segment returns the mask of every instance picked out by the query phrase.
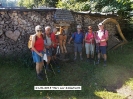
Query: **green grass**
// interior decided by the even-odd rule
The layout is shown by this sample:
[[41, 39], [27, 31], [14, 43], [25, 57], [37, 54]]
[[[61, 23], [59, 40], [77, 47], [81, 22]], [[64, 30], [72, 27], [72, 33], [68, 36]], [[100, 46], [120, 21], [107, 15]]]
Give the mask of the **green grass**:
[[[36, 75], [35, 67], [34, 66], [30, 67], [30, 65], [32, 65], [30, 61], [26, 62], [29, 56], [27, 54], [22, 56], [15, 61], [15, 59], [13, 58], [0, 58], [0, 99], [122, 99], [126, 96], [116, 93], [116, 89], [120, 89], [123, 85], [127, 85], [133, 89], [133, 41], [122, 47], [112, 51], [112, 50], [108, 52], [108, 62], [107, 67], [103, 67], [102, 60], [99, 66], [87, 63], [84, 55], [84, 61], [76, 61], [75, 63], [71, 62], [65, 63], [66, 62], [61, 63], [60, 73], [58, 73], [56, 68], [54, 68], [56, 72], [56, 76], [52, 73], [48, 73], [49, 80], [48, 84], [46, 80], [42, 81], [37, 80]], [[51, 90], [45, 91], [36, 91], [34, 90], [34, 86], [77, 86], [82, 86], [82, 90], [80, 91], [50, 91]]]

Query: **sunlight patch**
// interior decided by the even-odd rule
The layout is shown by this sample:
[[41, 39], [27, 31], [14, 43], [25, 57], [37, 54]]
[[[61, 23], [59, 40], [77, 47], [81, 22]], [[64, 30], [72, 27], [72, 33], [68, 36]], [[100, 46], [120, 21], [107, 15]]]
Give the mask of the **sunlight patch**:
[[121, 95], [120, 94], [106, 91], [95, 91], [95, 93], [94, 94], [99, 97], [103, 99], [124, 99], [126, 97]]
[[129, 80], [124, 83], [128, 86], [133, 90], [133, 78], [130, 78]]

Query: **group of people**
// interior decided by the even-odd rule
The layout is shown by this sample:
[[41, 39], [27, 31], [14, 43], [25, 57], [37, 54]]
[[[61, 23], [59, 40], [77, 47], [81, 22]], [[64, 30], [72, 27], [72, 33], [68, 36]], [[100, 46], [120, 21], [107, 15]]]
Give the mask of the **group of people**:
[[94, 52], [98, 53], [97, 54], [97, 60], [96, 64], [99, 64], [100, 60], [100, 56], [102, 56], [104, 60], [104, 66], [106, 66], [107, 55], [106, 53], [107, 45], [108, 35], [108, 31], [104, 29], [104, 27], [103, 23], [99, 23], [98, 26], [99, 30], [96, 32], [94, 32], [92, 26], [88, 26], [88, 30], [87, 33], [83, 34], [81, 30], [82, 30], [81, 25], [78, 25], [77, 28], [77, 32], [73, 33], [72, 36], [68, 42], [70, 45], [71, 40], [74, 40], [74, 47], [75, 55], [74, 60], [78, 59], [77, 58], [77, 52], [81, 53], [80, 54], [80, 60], [83, 60], [82, 55], [82, 49], [84, 46], [85, 45], [87, 61], [88, 61], [92, 62], [90, 61], [94, 60]]
[[56, 48], [58, 44], [55, 34], [56, 34], [57, 30], [58, 29], [54, 28], [51, 34], [51, 27], [49, 26], [45, 27], [45, 33], [42, 33], [42, 27], [39, 25], [38, 24], [35, 28], [35, 32], [37, 32], [33, 35], [32, 40], [32, 54], [33, 60], [36, 64], [36, 69], [37, 77], [39, 80], [43, 80], [44, 73], [43, 72], [44, 61], [43, 59], [44, 53], [46, 54], [47, 58], [46, 66], [45, 67], [47, 71], [52, 71], [49, 69], [49, 65], [52, 58], [53, 60], [57, 58], [55, 57], [56, 53]]
[[[47, 56], [47, 60], [46, 65], [45, 67], [47, 71], [50, 71], [49, 66], [51, 59], [56, 61], [56, 54], [57, 46], [60, 45], [60, 46], [62, 54], [63, 52], [63, 46], [64, 48], [64, 52], [67, 53], [66, 46], [65, 48], [66, 40], [65, 38], [67, 38], [67, 36], [63, 34], [62, 33], [64, 41], [58, 40], [56, 37], [57, 30], [55, 27], [51, 32], [51, 28], [50, 26], [46, 26], [45, 29], [45, 33], [42, 33], [42, 27], [39, 25], [38, 24], [35, 28], [35, 33], [32, 39], [32, 54], [33, 60], [36, 64], [36, 69], [37, 77], [39, 80], [43, 80], [43, 79], [44, 72], [43, 74], [44, 59], [43, 61], [44, 52]], [[75, 53], [74, 60], [77, 60], [77, 55], [79, 51], [80, 56], [80, 60], [83, 60], [82, 54], [82, 50], [84, 46], [85, 45], [87, 61], [92, 61], [94, 58], [94, 53], [96, 48], [97, 57], [97, 61], [96, 64], [99, 64], [100, 60], [100, 56], [102, 56], [104, 60], [104, 66], [106, 66], [107, 55], [106, 54], [106, 49], [108, 37], [108, 31], [106, 30], [104, 30], [104, 25], [101, 23], [99, 23], [98, 26], [99, 30], [97, 32], [93, 32], [93, 30], [92, 26], [88, 26], [88, 30], [86, 34], [82, 33], [82, 29], [81, 25], [77, 25], [77, 32], [73, 33], [71, 37], [68, 42], [69, 45], [72, 39], [74, 42], [74, 51]], [[62, 43], [60, 43], [61, 41]], [[61, 45], [59, 44], [63, 44]]]

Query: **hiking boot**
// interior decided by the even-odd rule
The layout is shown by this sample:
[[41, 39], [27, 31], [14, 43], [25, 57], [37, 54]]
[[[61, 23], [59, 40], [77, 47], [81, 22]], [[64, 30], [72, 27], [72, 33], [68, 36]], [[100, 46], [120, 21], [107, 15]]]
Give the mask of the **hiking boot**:
[[43, 78], [45, 75], [43, 71], [43, 69], [40, 73], [40, 74]]
[[89, 60], [91, 59], [87, 58], [87, 62], [91, 61]]
[[80, 58], [81, 62], [83, 59], [81, 56]]
[[76, 59], [78, 58], [74, 57], [74, 61], [78, 60]]
[[99, 61], [97, 61], [96, 64], [97, 66], [99, 63]]
[[37, 78], [40, 80], [44, 80], [39, 73], [38, 75], [37, 73]]
[[107, 65], [105, 61], [103, 65], [105, 68]]
[[53, 70], [49, 69], [49, 65], [46, 65], [46, 70], [51, 72]]

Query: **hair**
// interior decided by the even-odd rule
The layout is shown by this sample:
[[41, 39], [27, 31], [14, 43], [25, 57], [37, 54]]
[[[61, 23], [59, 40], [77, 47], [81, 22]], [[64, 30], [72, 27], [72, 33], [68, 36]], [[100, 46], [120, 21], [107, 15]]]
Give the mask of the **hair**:
[[36, 33], [37, 31], [38, 30], [42, 30], [42, 27], [39, 25], [38, 24], [35, 28]]
[[92, 29], [92, 26], [89, 26], [87, 27]]
[[51, 29], [51, 27], [50, 26], [46, 26], [45, 29], [46, 30]]
[[81, 25], [77, 25], [77, 28], [82, 28]]

